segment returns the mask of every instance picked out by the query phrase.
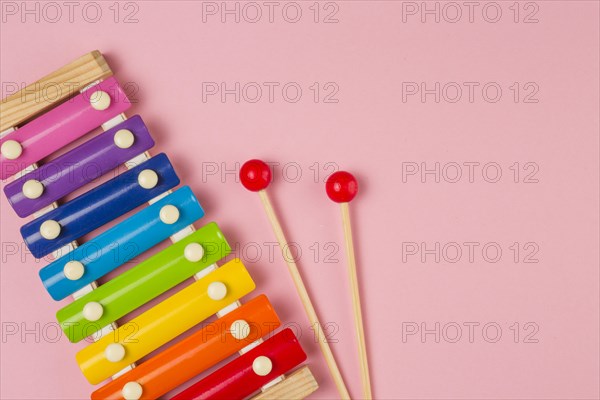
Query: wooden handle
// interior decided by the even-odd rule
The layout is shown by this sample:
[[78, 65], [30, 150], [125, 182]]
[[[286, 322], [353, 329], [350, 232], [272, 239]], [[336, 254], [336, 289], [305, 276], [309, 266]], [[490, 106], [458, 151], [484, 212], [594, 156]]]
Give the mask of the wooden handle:
[[[340, 395], [341, 399], [350, 399], [350, 397], [323, 330], [304, 284], [298, 268], [293, 258], [283, 254], [283, 257], [286, 262], [296, 288], [309, 319], [310, 323], [314, 328], [317, 335], [319, 345], [337, 388]], [[277, 217], [275, 213], [267, 193], [265, 190], [259, 190], [259, 194], [269, 220], [271, 224], [280, 247], [283, 253], [289, 246]]]
[[356, 265], [353, 242], [349, 207], [349, 203], [340, 203], [342, 216], [348, 263], [348, 268], [352, 297], [352, 302], [355, 320], [355, 327], [358, 344], [359, 357], [364, 398], [370, 400], [372, 396], [370, 379], [365, 339], [363, 323]]

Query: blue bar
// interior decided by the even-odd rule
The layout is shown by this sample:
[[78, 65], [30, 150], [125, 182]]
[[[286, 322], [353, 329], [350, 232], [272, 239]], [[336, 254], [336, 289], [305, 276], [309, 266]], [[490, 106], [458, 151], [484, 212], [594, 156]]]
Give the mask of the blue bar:
[[[152, 158], [72, 200], [65, 204], [22, 226], [21, 231], [24, 240], [34, 257], [40, 258], [70, 243], [154, 198], [179, 184], [179, 180], [166, 154], [160, 154]], [[138, 182], [138, 174], [145, 169], [150, 169], [156, 172], [158, 176], [158, 182], [155, 187], [148, 189], [141, 187]], [[40, 230], [42, 223], [49, 220], [56, 221], [61, 227], [59, 236], [54, 239], [46, 239], [41, 235]]]
[[[204, 212], [190, 188], [185, 186], [142, 210], [132, 216], [40, 270], [39, 275], [44, 285], [54, 300], [61, 300], [90, 283], [96, 280], [145, 251], [204, 216]], [[70, 280], [66, 278], [63, 272], [65, 264], [70, 261], [80, 261], [84, 267], [84, 274], [79, 280]], [[162, 222], [159, 217], [160, 209], [166, 205], [174, 205], [180, 211], [180, 218], [174, 223], [169, 225]]]

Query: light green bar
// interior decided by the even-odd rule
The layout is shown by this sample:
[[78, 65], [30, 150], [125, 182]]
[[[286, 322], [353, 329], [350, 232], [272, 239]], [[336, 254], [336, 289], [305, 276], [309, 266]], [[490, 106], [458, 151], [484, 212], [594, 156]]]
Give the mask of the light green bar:
[[[71, 342], [77, 342], [97, 332], [108, 325], [197, 273], [208, 266], [215, 263], [229, 254], [231, 249], [216, 223], [210, 223], [159, 253], [145, 260], [136, 266], [63, 308], [57, 312], [57, 319], [66, 335]], [[200, 244], [205, 253], [199, 261], [189, 261], [184, 254], [187, 246], [189, 255], [198, 253], [191, 250], [198, 249], [194, 243]], [[88, 306], [88, 317], [93, 314], [95, 318], [101, 312], [100, 318], [94, 321], [87, 320], [84, 316], [84, 307]]]

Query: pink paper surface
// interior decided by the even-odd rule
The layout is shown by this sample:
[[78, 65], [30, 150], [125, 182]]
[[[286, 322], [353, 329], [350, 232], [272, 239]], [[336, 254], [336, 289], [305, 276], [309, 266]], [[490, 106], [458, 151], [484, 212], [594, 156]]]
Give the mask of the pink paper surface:
[[[184, 184], [191, 185], [207, 212], [204, 222], [217, 221], [258, 284], [257, 294], [266, 292], [284, 323], [296, 331], [321, 388], [311, 397], [320, 400], [338, 397], [330, 377], [256, 194], [247, 192], [235, 180], [241, 162], [257, 157], [274, 163], [274, 183], [269, 190], [290, 241], [322, 322], [327, 325], [334, 352], [353, 398], [360, 398], [361, 390], [340, 212], [325, 194], [323, 179], [336, 168], [352, 171], [360, 181], [360, 193], [351, 205], [374, 396], [379, 399], [599, 399], [599, 113], [599, 5], [596, 1], [476, 2], [471, 3], [367, 1], [246, 3], [174, 1], [59, 3], [3, 1], [0, 29], [2, 97], [96, 48], [103, 52], [133, 104], [130, 114], [141, 113], [156, 141], [156, 152], [167, 152]], [[83, 399], [94, 390], [79, 372], [74, 355], [85, 343], [73, 345], [60, 335], [53, 315], [65, 302], [56, 304], [43, 289], [36, 272], [49, 261], [37, 261], [28, 253], [17, 231], [23, 223], [0, 195], [2, 258], [0, 289], [2, 331], [0, 373], [2, 399]]]

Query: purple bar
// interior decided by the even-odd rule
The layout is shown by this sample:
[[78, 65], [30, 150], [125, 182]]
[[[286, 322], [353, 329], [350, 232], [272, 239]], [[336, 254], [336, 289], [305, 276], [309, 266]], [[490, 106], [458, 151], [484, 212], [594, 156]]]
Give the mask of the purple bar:
[[[39, 168], [6, 185], [4, 189], [7, 198], [17, 214], [21, 217], [25, 217], [47, 206], [122, 164], [154, 146], [154, 142], [140, 116], [136, 115]], [[29, 199], [22, 193], [23, 185], [30, 180], [38, 180], [44, 187], [42, 195], [36, 199]], [[114, 141], [115, 133], [123, 129], [129, 130], [134, 135], [134, 141], [131, 147], [123, 149], [117, 146]]]

